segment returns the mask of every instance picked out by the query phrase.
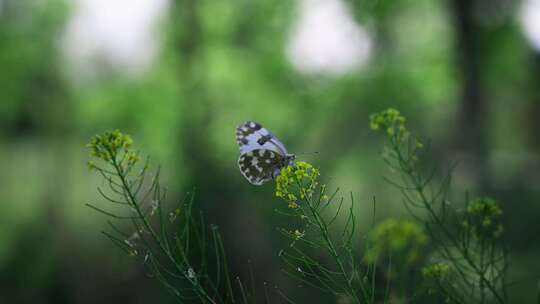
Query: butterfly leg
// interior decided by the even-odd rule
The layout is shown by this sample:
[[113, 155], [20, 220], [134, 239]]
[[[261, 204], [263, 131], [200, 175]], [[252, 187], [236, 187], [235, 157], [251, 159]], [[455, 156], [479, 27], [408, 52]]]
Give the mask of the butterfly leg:
[[281, 173], [281, 169], [275, 169], [272, 174], [272, 180], [275, 180]]

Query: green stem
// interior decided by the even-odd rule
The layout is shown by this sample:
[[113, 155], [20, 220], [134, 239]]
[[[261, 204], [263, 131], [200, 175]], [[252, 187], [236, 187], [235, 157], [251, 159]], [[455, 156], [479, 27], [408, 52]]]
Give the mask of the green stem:
[[427, 199], [427, 195], [425, 193], [425, 186], [422, 182], [422, 179], [420, 175], [415, 173], [413, 166], [409, 160], [404, 158], [403, 153], [400, 147], [400, 143], [395, 139], [391, 141], [393, 149], [396, 153], [400, 167], [412, 183], [416, 191], [420, 198], [421, 203], [425, 206], [429, 214], [435, 221], [435, 222], [441, 229], [445, 235], [451, 242], [461, 253], [466, 261], [480, 277], [480, 284], [486, 286], [495, 297], [498, 303], [505, 304], [504, 300], [496, 289], [486, 277], [484, 272], [476, 263], [468, 253], [468, 251], [461, 248], [459, 240], [449, 231], [440, 218], [433, 209], [431, 205], [431, 201]]
[[330, 238], [324, 219], [322, 219], [320, 215], [314, 207], [310, 199], [306, 196], [306, 201], [313, 216], [316, 221], [318, 227], [321, 232], [330, 254], [333, 258], [340, 269], [340, 273], [347, 285], [347, 294], [353, 297], [357, 303], [361, 303], [352, 284], [352, 283], [349, 279], [346, 271], [342, 261], [339, 256], [334, 244]]
[[[112, 164], [117, 172], [123, 187], [125, 189], [126, 197], [136, 212], [143, 224], [145, 229], [149, 232], [161, 251], [165, 253], [166, 257], [174, 264], [176, 268], [181, 274], [184, 273], [174, 257], [172, 255], [171, 251], [167, 249], [162, 242], [160, 237], [156, 234], [149, 222], [142, 211], [127, 181], [127, 178], [122, 167], [117, 161], [116, 157], [112, 157]], [[216, 303], [207, 293], [198, 282], [196, 279], [191, 278], [186, 274], [183, 276], [194, 286], [198, 296], [203, 301], [211, 303], [216, 304]]]

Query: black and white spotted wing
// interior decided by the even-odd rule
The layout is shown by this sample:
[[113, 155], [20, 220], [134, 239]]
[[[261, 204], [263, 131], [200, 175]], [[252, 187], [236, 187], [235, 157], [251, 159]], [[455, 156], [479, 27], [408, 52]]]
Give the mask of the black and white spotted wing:
[[285, 147], [276, 137], [260, 124], [252, 121], [249, 121], [237, 127], [236, 132], [236, 138], [241, 154], [257, 149], [261, 149], [272, 150], [278, 153], [283, 155], [287, 155], [287, 151]]
[[292, 154], [288, 154], [285, 147], [274, 135], [257, 123], [250, 121], [238, 127], [236, 131], [236, 138], [239, 145], [240, 155], [238, 162], [239, 167], [242, 174], [249, 182], [255, 185], [260, 185], [274, 178], [280, 173], [281, 169], [294, 162], [295, 156]]
[[290, 156], [284, 156], [272, 150], [264, 149], [256, 149], [240, 155], [238, 162], [239, 167], [242, 174], [251, 184], [260, 185], [275, 178], [280, 173], [281, 169], [287, 166], [290, 161]]

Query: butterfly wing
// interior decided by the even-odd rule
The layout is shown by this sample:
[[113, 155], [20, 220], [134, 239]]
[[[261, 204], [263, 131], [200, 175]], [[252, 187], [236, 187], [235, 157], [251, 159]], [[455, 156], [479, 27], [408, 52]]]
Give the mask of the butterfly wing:
[[271, 133], [265, 128], [261, 125], [253, 121], [249, 121], [239, 126], [236, 130], [236, 136], [237, 142], [239, 146], [241, 154], [249, 152], [254, 150], [259, 149], [271, 150], [280, 154], [284, 156], [287, 155], [287, 151], [284, 145]]
[[242, 174], [252, 185], [261, 185], [277, 176], [282, 168], [287, 165], [287, 158], [272, 150], [264, 149], [256, 149], [240, 155], [238, 162], [239, 167]]

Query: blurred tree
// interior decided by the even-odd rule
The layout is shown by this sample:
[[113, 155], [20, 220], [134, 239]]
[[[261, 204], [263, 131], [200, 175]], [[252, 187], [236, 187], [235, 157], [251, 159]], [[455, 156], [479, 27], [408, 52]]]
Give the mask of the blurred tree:
[[457, 125], [455, 137], [458, 147], [470, 153], [470, 163], [472, 168], [469, 173], [473, 175], [476, 184], [482, 189], [489, 189], [488, 156], [488, 134], [489, 128], [487, 128], [489, 110], [485, 88], [483, 73], [484, 66], [485, 42], [482, 28], [478, 21], [478, 9], [481, 5], [480, 0], [451, 0], [449, 4], [455, 30], [455, 52], [461, 92], [461, 99], [459, 103]]
[[540, 86], [537, 85], [540, 83], [540, 51], [536, 50], [530, 50], [530, 61], [532, 61], [532, 79], [531, 83], [532, 91], [532, 97], [530, 103], [530, 109], [527, 110], [528, 120], [527, 118], [528, 123], [527, 128], [528, 132], [528, 141], [533, 151], [540, 154], [540, 137], [538, 133], [540, 129]]
[[[32, 187], [30, 191], [38, 191], [39, 207], [31, 213], [35, 215], [32, 229], [24, 229], [22, 233], [16, 235], [13, 247], [7, 254], [7, 260], [0, 264], [1, 273], [11, 276], [11, 302], [34, 302], [41, 297], [55, 299], [62, 302], [61, 278], [55, 276], [54, 264], [61, 256], [58, 249], [66, 245], [60, 242], [67, 230], [63, 229], [65, 223], [61, 206], [67, 201], [65, 188], [69, 181], [69, 168], [65, 165], [69, 155], [73, 123], [72, 107], [69, 101], [69, 91], [61, 72], [56, 44], [62, 32], [68, 10], [62, 1], [51, 1], [46, 5], [34, 1], [5, 0], [0, 15], [0, 63], [4, 71], [0, 76], [0, 121], [2, 133], [16, 143], [30, 139], [36, 140], [39, 144], [39, 157], [42, 161], [41, 166], [46, 173], [42, 175], [43, 179], [38, 182], [45, 187]], [[32, 291], [27, 293], [25, 284], [12, 284], [21, 280], [32, 280], [26, 284], [34, 285]], [[45, 225], [49, 228], [37, 233], [35, 226]], [[20, 145], [15, 145], [10, 148], [13, 153], [19, 153]], [[26, 264], [29, 259], [36, 259], [37, 264]], [[13, 215], [8, 213], [1, 216], [8, 217]], [[15, 202], [22, 205], [28, 202]], [[50, 280], [49, 276], [57, 279]]]
[[[56, 54], [58, 37], [62, 30], [67, 11], [62, 1], [53, 1], [47, 5], [43, 5], [31, 0], [18, 1], [14, 0], [7, 0], [2, 2], [2, 10], [0, 10], [0, 64], [4, 72], [0, 75], [0, 85], [2, 89], [0, 93], [0, 126], [1, 132], [8, 133], [12, 136], [34, 134], [40, 129], [53, 128], [59, 124], [65, 124], [64, 106], [66, 105], [65, 91], [62, 87], [62, 79], [57, 65]], [[54, 115], [49, 120], [43, 115]]]

